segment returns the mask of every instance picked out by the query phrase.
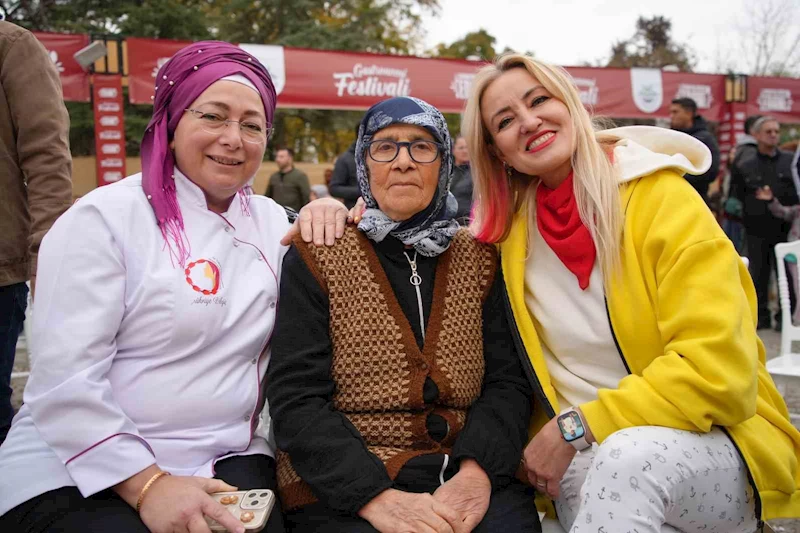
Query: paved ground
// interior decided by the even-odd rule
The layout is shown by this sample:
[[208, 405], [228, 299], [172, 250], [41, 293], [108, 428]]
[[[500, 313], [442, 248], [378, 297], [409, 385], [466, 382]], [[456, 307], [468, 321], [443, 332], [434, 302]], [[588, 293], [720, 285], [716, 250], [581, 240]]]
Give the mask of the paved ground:
[[[776, 356], [780, 346], [780, 334], [771, 330], [760, 330], [759, 333], [766, 347], [768, 359]], [[790, 412], [800, 414], [800, 386], [794, 385], [787, 385], [785, 395]], [[769, 523], [777, 533], [800, 533], [800, 520], [782, 520]], [[29, 366], [24, 336], [19, 341], [14, 371], [18, 372], [27, 371]], [[13, 400], [16, 409], [22, 402], [22, 393], [26, 380], [22, 378], [13, 380], [14, 395]], [[800, 428], [800, 418], [795, 418], [793, 423]]]

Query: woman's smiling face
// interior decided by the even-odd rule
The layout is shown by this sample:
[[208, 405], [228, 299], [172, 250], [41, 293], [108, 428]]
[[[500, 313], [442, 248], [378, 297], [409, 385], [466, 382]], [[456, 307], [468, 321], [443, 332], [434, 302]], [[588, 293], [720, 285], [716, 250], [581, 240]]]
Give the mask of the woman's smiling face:
[[555, 98], [525, 68], [514, 68], [505, 72], [487, 87], [481, 99], [481, 115], [484, 126], [491, 136], [498, 157], [507, 164], [523, 174], [540, 177], [547, 184], [563, 181], [571, 170], [571, 160], [574, 150], [574, 133], [572, 119], [565, 104]]
[[[225, 205], [256, 173], [262, 161], [266, 146], [266, 135], [262, 142], [248, 142], [244, 140], [238, 124], [230, 123], [216, 133], [204, 130], [202, 120], [189, 112], [185, 112], [176, 128], [171, 145], [174, 151], [177, 168], [204, 191], [210, 208]], [[266, 117], [260, 94], [248, 87], [235, 81], [221, 80], [209, 86], [188, 108], [214, 115], [224, 119], [257, 124], [266, 132]]]

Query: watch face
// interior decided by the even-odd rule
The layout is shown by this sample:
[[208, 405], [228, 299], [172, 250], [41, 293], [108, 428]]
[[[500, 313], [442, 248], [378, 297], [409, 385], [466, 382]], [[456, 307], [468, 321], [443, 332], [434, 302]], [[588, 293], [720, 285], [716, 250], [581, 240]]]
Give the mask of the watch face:
[[564, 438], [568, 443], [584, 437], [585, 431], [579, 415], [576, 411], [571, 411], [558, 417], [557, 422]]

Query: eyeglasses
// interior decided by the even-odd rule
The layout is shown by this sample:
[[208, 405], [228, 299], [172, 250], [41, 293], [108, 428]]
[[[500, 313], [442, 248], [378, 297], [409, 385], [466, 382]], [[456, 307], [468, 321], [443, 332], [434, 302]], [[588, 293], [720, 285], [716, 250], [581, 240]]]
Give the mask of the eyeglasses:
[[390, 140], [375, 140], [368, 143], [368, 152], [370, 157], [377, 162], [386, 163], [394, 161], [397, 157], [401, 147], [406, 147], [411, 158], [415, 163], [425, 164], [434, 162], [439, 156], [441, 149], [441, 145], [435, 142], [423, 140], [418, 140], [410, 142], [398, 142]]
[[243, 141], [256, 144], [265, 142], [270, 138], [274, 130], [271, 125], [262, 126], [260, 123], [250, 120], [238, 121], [226, 119], [216, 113], [203, 111], [194, 109], [185, 109], [185, 112], [191, 113], [200, 123], [202, 130], [208, 133], [219, 134], [230, 124], [237, 124]]

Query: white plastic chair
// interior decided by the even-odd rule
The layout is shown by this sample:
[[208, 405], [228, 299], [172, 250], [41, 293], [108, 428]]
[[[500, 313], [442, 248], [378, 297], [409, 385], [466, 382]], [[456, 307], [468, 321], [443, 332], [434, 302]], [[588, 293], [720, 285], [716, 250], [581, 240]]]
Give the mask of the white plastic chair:
[[[788, 279], [785, 260], [787, 255], [792, 254], [800, 261], [800, 240], [776, 245], [775, 252], [777, 260], [779, 299], [782, 317], [781, 344], [779, 356], [767, 362], [767, 370], [774, 376], [782, 376], [792, 378], [800, 378], [800, 354], [792, 353], [792, 341], [800, 341], [800, 327], [793, 326], [790, 301]], [[786, 379], [780, 379], [777, 384], [780, 392], [785, 396]]]

